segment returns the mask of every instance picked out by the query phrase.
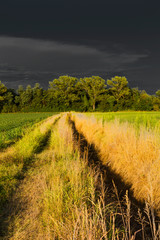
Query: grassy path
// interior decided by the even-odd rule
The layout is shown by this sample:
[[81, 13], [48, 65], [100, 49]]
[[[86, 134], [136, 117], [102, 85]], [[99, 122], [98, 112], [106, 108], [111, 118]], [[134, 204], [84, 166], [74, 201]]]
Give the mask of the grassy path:
[[[1, 207], [1, 226], [0, 239], [7, 240], [28, 240], [32, 239], [59, 240], [93, 240], [116, 240], [120, 239], [125, 240], [158, 240], [159, 232], [154, 227], [153, 219], [149, 211], [149, 215], [151, 222], [149, 226], [147, 216], [144, 221], [142, 214], [136, 215], [135, 208], [131, 208], [136, 202], [131, 203], [126, 192], [128, 188], [127, 184], [122, 185], [123, 178], [117, 175], [116, 171], [104, 166], [101, 161], [101, 156], [100, 152], [94, 143], [89, 140], [95, 132], [102, 143], [104, 139], [99, 135], [103, 133], [102, 128], [94, 126], [88, 120], [88, 124], [82, 117], [83, 122], [78, 123], [79, 119], [66, 114], [60, 118], [56, 116], [47, 120], [36, 129], [17, 142], [14, 147], [8, 149], [0, 159], [1, 166], [6, 168], [2, 175], [1, 182], [6, 190], [6, 198]], [[117, 188], [113, 188], [113, 179], [116, 185], [121, 185], [121, 194], [117, 193]], [[6, 171], [6, 177], [10, 176], [8, 181], [3, 182], [5, 170]], [[138, 224], [135, 222], [138, 216]], [[85, 123], [85, 132], [83, 128]], [[92, 128], [91, 132], [88, 130]]]
[[33, 124], [37, 123], [48, 117], [53, 115], [53, 113], [9, 113], [5, 114], [0, 114], [0, 150], [3, 150], [9, 146], [13, 145], [13, 144], [21, 138], [25, 133], [26, 132], [31, 128]]
[[7, 149], [6, 148], [6, 152], [1, 153], [0, 158], [0, 223], [1, 227], [0, 230], [0, 234], [2, 238], [6, 231], [5, 229], [6, 225], [7, 227], [6, 220], [10, 211], [10, 206], [9, 208], [11, 198], [16, 190], [17, 186], [20, 184], [26, 173], [31, 166], [35, 160], [34, 155], [39, 152], [43, 150], [43, 148], [47, 143], [48, 137], [49, 137], [52, 125], [56, 122], [58, 117], [54, 116], [55, 117], [51, 117], [44, 121], [31, 131], [27, 134], [13, 146]]
[[[32, 164], [26, 173], [24, 178], [14, 193], [8, 209], [10, 213], [8, 220], [8, 231], [6, 231], [2, 239], [64, 239], [99, 239], [104, 235], [104, 239], [108, 239], [107, 234], [113, 236], [119, 234], [120, 229], [116, 229], [117, 233], [112, 234], [112, 224], [116, 215], [116, 213], [111, 205], [106, 207], [104, 204], [104, 194], [103, 181], [101, 182], [99, 173], [88, 166], [88, 162], [86, 158], [81, 159], [78, 149], [73, 143], [73, 133], [71, 128], [66, 122], [66, 118], [62, 117], [53, 128], [46, 148], [40, 153], [36, 155]], [[96, 194], [96, 185], [99, 182], [99, 189]], [[111, 215], [111, 218], [106, 217]]]

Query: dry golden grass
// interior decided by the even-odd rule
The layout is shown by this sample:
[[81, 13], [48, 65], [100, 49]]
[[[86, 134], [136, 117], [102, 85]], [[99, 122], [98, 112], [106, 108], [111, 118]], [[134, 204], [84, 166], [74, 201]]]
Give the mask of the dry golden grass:
[[159, 211], [160, 211], [160, 144], [160, 139], [158, 135], [154, 131], [150, 132], [142, 128], [137, 136], [136, 130], [133, 127], [126, 123], [120, 124], [118, 121], [105, 123], [104, 125], [93, 118], [87, 118], [80, 114], [75, 114], [72, 118], [75, 122], [76, 127], [79, 132], [83, 134], [89, 143], [93, 143], [100, 154], [100, 157], [103, 163], [109, 165], [116, 173], [120, 175], [124, 182], [131, 184], [135, 197], [139, 200], [148, 202]]

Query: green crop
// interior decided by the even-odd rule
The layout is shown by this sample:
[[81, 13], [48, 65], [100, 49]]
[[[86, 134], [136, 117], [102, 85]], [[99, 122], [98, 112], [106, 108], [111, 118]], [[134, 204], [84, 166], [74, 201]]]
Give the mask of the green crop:
[[22, 136], [27, 128], [32, 126], [33, 124], [38, 122], [54, 114], [52, 113], [9, 113], [5, 114], [0, 114], [0, 148], [4, 147], [11, 143], [11, 142], [15, 142], [16, 140]]
[[153, 130], [154, 128], [159, 129], [160, 127], [160, 112], [141, 112], [135, 111], [137, 112], [131, 111], [132, 112], [126, 111], [128, 112], [116, 112], [98, 113], [86, 113], [87, 116], [93, 116], [97, 118], [98, 120], [102, 120], [102, 123], [109, 121], [115, 121], [117, 118], [120, 123], [127, 122], [131, 124], [137, 129], [138, 129], [142, 126], [149, 130], [149, 129]]

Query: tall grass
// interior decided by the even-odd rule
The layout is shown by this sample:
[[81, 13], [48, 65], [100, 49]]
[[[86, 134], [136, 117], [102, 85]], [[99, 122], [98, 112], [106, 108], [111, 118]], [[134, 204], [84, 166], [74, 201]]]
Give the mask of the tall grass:
[[152, 207], [157, 209], [159, 215], [160, 213], [160, 191], [159, 193], [160, 185], [160, 139], [158, 134], [154, 131], [148, 131], [144, 129], [145, 128], [140, 129], [139, 135], [137, 135], [135, 128], [128, 123], [124, 123], [120, 124], [119, 121], [105, 123], [97, 122], [95, 119], [87, 118], [82, 115], [77, 114], [72, 118], [75, 122], [76, 128], [85, 136], [89, 143], [94, 144], [96, 148], [99, 152], [100, 158], [104, 165], [109, 165], [111, 169], [115, 171], [126, 183], [130, 184], [136, 198], [141, 201], [147, 201]]
[[[115, 223], [117, 216], [121, 213], [116, 211], [116, 204], [105, 205], [105, 196], [106, 192], [102, 178], [100, 177], [100, 173], [95, 170], [90, 168], [85, 160], [80, 158], [80, 155], [77, 149], [73, 144], [74, 143], [71, 128], [66, 124], [65, 117], [58, 121], [57, 129], [56, 126], [51, 133], [50, 144], [46, 150], [37, 156], [37, 160], [35, 162], [36, 167], [34, 167], [15, 196], [15, 203], [20, 196], [21, 201], [18, 214], [14, 214], [14, 224], [11, 224], [12, 233], [9, 239], [17, 240], [18, 239], [56, 239], [63, 239], [67, 240], [72, 239], [79, 240], [104, 239], [108, 240], [125, 239], [129, 239], [129, 231], [123, 228], [118, 228]], [[96, 187], [97, 183], [99, 186], [97, 193]], [[123, 217], [127, 216], [125, 212]], [[22, 208], [25, 204], [25, 209]]]
[[151, 112], [127, 111], [125, 112], [116, 112], [98, 113], [87, 113], [84, 115], [91, 117], [93, 116], [97, 119], [101, 121], [103, 122], [101, 123], [109, 122], [113, 122], [116, 120], [117, 120], [121, 123], [127, 122], [131, 124], [132, 126], [138, 130], [143, 126], [144, 128], [154, 130], [156, 127], [156, 130], [160, 132], [160, 113], [158, 112]]
[[[51, 131], [51, 133], [47, 139], [47, 145], [42, 152], [36, 154], [37, 148], [31, 147], [29, 141], [25, 140], [16, 144], [15, 151], [20, 154], [17, 157], [17, 166], [25, 162], [25, 159], [33, 159], [32, 164], [25, 173], [24, 179], [20, 181], [18, 188], [15, 188], [11, 203], [8, 208], [10, 214], [9, 219], [9, 227], [7, 232], [3, 234], [3, 239], [18, 240], [36, 239], [57, 240], [61, 239], [68, 240], [72, 239], [77, 240], [116, 240], [120, 239], [125, 240], [134, 240], [141, 231], [141, 239], [145, 240], [150, 238], [146, 238], [145, 228], [146, 222], [139, 210], [139, 219], [141, 226], [136, 232], [131, 223], [133, 217], [131, 214], [131, 203], [126, 192], [124, 203], [120, 201], [116, 187], [115, 188], [116, 200], [113, 196], [113, 201], [108, 201], [107, 197], [111, 195], [105, 187], [105, 183], [102, 175], [98, 167], [88, 166], [87, 154], [81, 155], [73, 134], [71, 127], [68, 123], [64, 115], [52, 128], [53, 124], [56, 120], [51, 118], [43, 124], [39, 126], [39, 131], [35, 130], [35, 135], [28, 133], [28, 139], [34, 138], [32, 144], [36, 141], [36, 134], [39, 143], [39, 134], [45, 134]], [[134, 154], [129, 155], [130, 148], [122, 144], [127, 144], [131, 136], [138, 144], [143, 143], [144, 135], [149, 139], [149, 143], [159, 144], [158, 140], [154, 141], [154, 135], [143, 130], [138, 137], [135, 133], [135, 129], [126, 124], [120, 124], [119, 122], [107, 124], [97, 123], [97, 120], [85, 118], [81, 115], [76, 115], [73, 119], [79, 132], [83, 133], [89, 143], [94, 143], [95, 147], [100, 151], [100, 157], [104, 164], [109, 164], [115, 172], [119, 173], [125, 181], [132, 184], [130, 174], [133, 175], [133, 181], [140, 172], [136, 174], [131, 168], [134, 164], [130, 165], [130, 157], [135, 155], [141, 149], [136, 145]], [[147, 196], [148, 203], [145, 210], [149, 220], [152, 234], [152, 239], [159, 240], [159, 228], [157, 230], [154, 215], [154, 205], [146, 190], [141, 192], [142, 200]], [[26, 151], [19, 148], [26, 142]], [[30, 153], [27, 152], [28, 148], [33, 148]], [[135, 196], [137, 189], [134, 185]], [[121, 156], [120, 151], [125, 154]], [[131, 145], [136, 142], [129, 142]], [[127, 172], [127, 176], [122, 175]]]

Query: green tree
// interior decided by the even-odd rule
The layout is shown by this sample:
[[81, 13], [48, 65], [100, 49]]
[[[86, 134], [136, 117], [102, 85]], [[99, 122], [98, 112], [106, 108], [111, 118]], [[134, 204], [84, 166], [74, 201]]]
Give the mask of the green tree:
[[13, 105], [15, 108], [14, 103], [14, 95], [12, 91], [8, 90], [5, 94], [5, 102], [3, 106], [2, 112], [13, 112]]
[[107, 80], [107, 84], [111, 87], [112, 92], [114, 96], [117, 101], [121, 99], [122, 97], [123, 99], [130, 94], [130, 90], [128, 86], [128, 82], [126, 78], [127, 77], [122, 77], [116, 76], [110, 80]]
[[157, 90], [154, 96], [152, 96], [153, 109], [156, 111], [159, 111], [160, 107], [160, 90]]
[[100, 96], [106, 91], [106, 87], [105, 80], [98, 76], [91, 76], [93, 77], [89, 77], [81, 78], [79, 83], [78, 85], [85, 91], [89, 98], [93, 111], [94, 111], [96, 107], [96, 103], [100, 100]]
[[17, 93], [20, 95], [25, 91], [23, 86], [21, 85], [19, 85], [18, 88]]
[[131, 100], [130, 98], [131, 104], [131, 109], [136, 110], [140, 109], [139, 108], [140, 96], [140, 92], [138, 88], [132, 88], [131, 91]]
[[158, 111], [160, 110], [160, 97], [152, 96], [152, 98], [153, 110]]
[[29, 84], [26, 88], [26, 90], [21, 94], [21, 98], [22, 106], [25, 107], [31, 104], [33, 95], [33, 91], [30, 85]]
[[152, 98], [151, 96], [147, 94], [145, 90], [142, 90], [140, 94], [139, 107], [138, 111], [139, 110], [145, 111], [149, 111], [153, 110], [153, 105]]
[[33, 93], [33, 97], [32, 104], [33, 107], [41, 108], [42, 107], [43, 97], [43, 89], [41, 88], [39, 83], [36, 83], [33, 89], [32, 88]]
[[0, 101], [4, 101], [5, 97], [5, 93], [7, 92], [7, 89], [5, 85], [0, 81]]
[[57, 79], [55, 79], [51, 82], [49, 82], [49, 94], [52, 99], [56, 102], [57, 100], [58, 105], [62, 108], [66, 109], [70, 109], [72, 106], [72, 105], [74, 102], [79, 100], [79, 98], [77, 94], [77, 90], [76, 87], [78, 80], [77, 78], [69, 76], [61, 76]]
[[2, 109], [5, 102], [5, 95], [7, 91], [7, 89], [5, 85], [0, 81], [0, 112], [1, 110]]
[[36, 97], [40, 97], [42, 95], [43, 89], [41, 88], [39, 83], [35, 83], [35, 85], [33, 89], [33, 98]]
[[27, 107], [27, 109], [29, 105], [31, 105], [33, 97], [33, 91], [30, 85], [27, 86], [25, 90], [24, 89], [22, 85], [20, 85], [17, 92], [18, 92], [18, 96], [15, 97], [15, 103], [19, 105], [21, 109]]
[[157, 90], [156, 93], [156, 95], [159, 99], [160, 97], [160, 90]]
[[128, 86], [128, 82], [126, 78], [127, 77], [124, 77], [116, 76], [110, 80], [108, 78], [107, 83], [110, 87], [110, 92], [112, 96], [114, 96], [115, 99], [117, 104], [116, 105], [116, 110], [120, 110], [128, 108], [130, 104], [131, 91], [129, 87]]
[[24, 91], [25, 93], [25, 91], [22, 85], [19, 85], [18, 88], [17, 92], [18, 94], [19, 95], [15, 96], [15, 102], [21, 109], [22, 105], [22, 101], [23, 97], [22, 98]]

